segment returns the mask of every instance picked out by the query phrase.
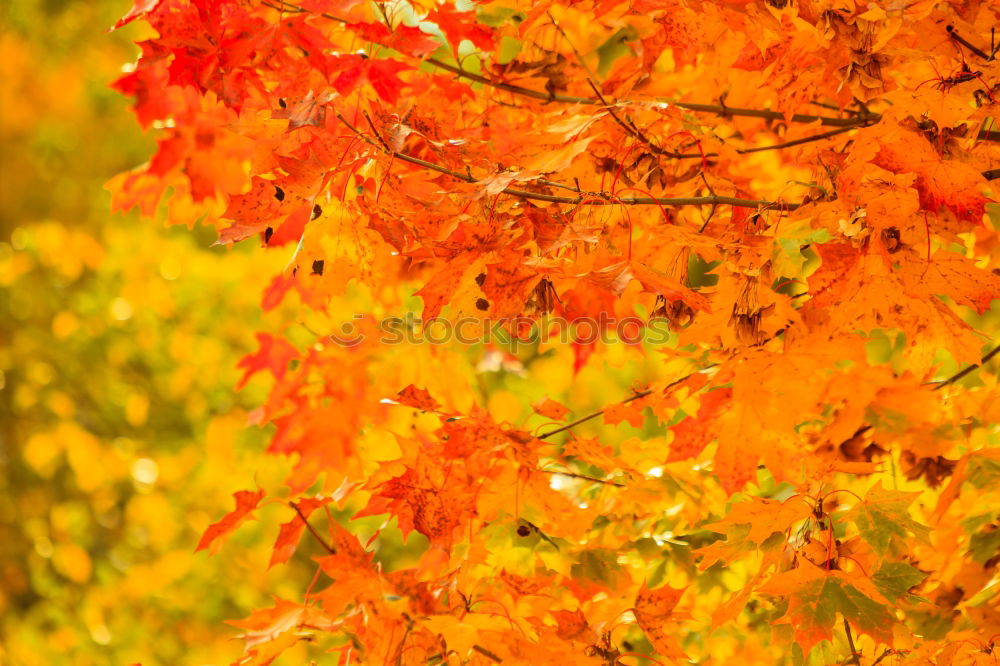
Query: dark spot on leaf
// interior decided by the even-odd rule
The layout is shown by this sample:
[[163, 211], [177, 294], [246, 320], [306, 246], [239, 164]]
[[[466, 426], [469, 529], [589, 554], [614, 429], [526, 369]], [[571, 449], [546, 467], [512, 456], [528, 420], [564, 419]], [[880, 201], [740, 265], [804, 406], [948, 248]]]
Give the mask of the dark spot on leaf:
[[323, 273], [325, 261], [323, 260], [314, 260], [312, 264], [312, 274], [317, 275], [322, 275]]
[[486, 278], [486, 274], [484, 273], [480, 273], [475, 279], [476, 284], [481, 287], [484, 283]]
[[273, 227], [266, 227], [264, 234], [264, 244], [268, 244], [270, 240], [274, 233]]
[[282, 188], [275, 186], [275, 190], [274, 197], [279, 201], [283, 201], [285, 194]]
[[284, 109], [287, 108], [287, 104], [283, 98], [279, 98], [278, 103], [280, 108]]
[[311, 220], [317, 219], [322, 213], [322, 208], [318, 204], [314, 204], [312, 212]]
[[881, 232], [881, 239], [886, 249], [890, 254], [898, 251], [901, 246], [899, 229], [895, 227], [888, 227]]
[[476, 308], [482, 311], [485, 311], [489, 309], [490, 305], [487, 299], [481, 298], [476, 301]]
[[530, 535], [531, 531], [529, 527], [524, 525], [522, 525], [517, 528], [517, 534], [522, 537], [526, 537]]

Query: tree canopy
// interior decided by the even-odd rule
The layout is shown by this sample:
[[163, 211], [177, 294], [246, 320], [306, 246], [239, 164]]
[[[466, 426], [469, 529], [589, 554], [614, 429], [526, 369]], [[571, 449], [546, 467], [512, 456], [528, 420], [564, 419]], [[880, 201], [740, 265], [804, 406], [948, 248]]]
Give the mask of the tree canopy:
[[286, 259], [261, 295], [262, 311], [280, 313], [280, 329], [260, 332], [236, 388], [259, 383], [270, 390], [249, 421], [270, 431], [269, 451], [294, 465], [283, 484], [246, 482], [231, 511], [208, 526], [196, 548], [214, 552], [263, 507], [277, 503], [285, 514], [267, 568], [306, 558], [316, 573], [300, 592], [238, 621], [249, 664], [269, 664], [280, 656], [370, 664], [617, 663], [989, 663], [1000, 628], [997, 586], [1000, 450], [996, 363], [1000, 277], [997, 108], [1000, 101], [1000, 7], [987, 1], [855, 3], [851, 0], [644, 0], [444, 2], [425, 0], [140, 0], [114, 27], [142, 19], [156, 31], [114, 88], [133, 99], [137, 121], [158, 139], [152, 159], [110, 181], [114, 210], [165, 211], [169, 223], [213, 225], [219, 244], [258, 243]]

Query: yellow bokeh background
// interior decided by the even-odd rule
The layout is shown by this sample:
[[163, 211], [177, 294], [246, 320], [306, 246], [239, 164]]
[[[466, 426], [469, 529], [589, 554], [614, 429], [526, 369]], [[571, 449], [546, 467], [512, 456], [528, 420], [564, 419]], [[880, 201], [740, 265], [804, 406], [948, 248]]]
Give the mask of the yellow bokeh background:
[[202, 530], [232, 508], [232, 493], [253, 484], [276, 485], [289, 471], [283, 461], [262, 458], [269, 433], [247, 426], [247, 412], [261, 402], [260, 386], [235, 393], [238, 360], [255, 347], [253, 332], [269, 328], [259, 308], [261, 290], [288, 258], [248, 244], [234, 249], [212, 247], [213, 231], [170, 227], [131, 216], [110, 216], [105, 180], [148, 159], [155, 138], [139, 132], [125, 99], [107, 87], [139, 53], [132, 41], [145, 37], [140, 23], [109, 35], [104, 30], [129, 8], [128, 2], [47, 2], [7, 4], [0, 36], [0, 340], [0, 656], [0, 664], [228, 664], [240, 657], [243, 646], [225, 620], [246, 616], [252, 608], [270, 605], [270, 594], [300, 597], [312, 572], [289, 567], [268, 571], [267, 564], [281, 514], [273, 505], [262, 508], [259, 521], [242, 528], [216, 556], [193, 552]]

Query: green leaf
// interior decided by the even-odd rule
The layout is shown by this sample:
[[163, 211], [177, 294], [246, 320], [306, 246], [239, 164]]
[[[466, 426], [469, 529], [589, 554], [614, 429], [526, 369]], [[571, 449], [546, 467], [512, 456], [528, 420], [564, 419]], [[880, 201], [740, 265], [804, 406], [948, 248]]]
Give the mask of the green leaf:
[[874, 551], [882, 555], [888, 554], [894, 538], [905, 539], [908, 532], [927, 543], [930, 529], [909, 517], [908, 508], [920, 493], [886, 490], [881, 483], [872, 487], [866, 495], [864, 501], [858, 504], [845, 517], [854, 522], [862, 538], [871, 546]]
[[721, 265], [722, 261], [706, 261], [699, 255], [693, 253], [689, 256], [688, 263], [688, 270], [685, 285], [690, 288], [708, 287], [716, 285], [719, 280], [719, 275], [711, 273], [715, 268]]
[[967, 479], [974, 487], [979, 488], [989, 487], [1000, 483], [1000, 460], [989, 456], [984, 452], [978, 452], [969, 458], [967, 474]]
[[495, 61], [500, 64], [507, 64], [515, 59], [522, 49], [522, 42], [512, 37], [504, 35], [502, 39], [498, 53]]
[[573, 578], [585, 578], [602, 584], [610, 588], [615, 588], [621, 577], [621, 568], [617, 561], [617, 551], [602, 549], [589, 549], [577, 554], [577, 563], [573, 565], [571, 570]]
[[914, 567], [904, 562], [885, 562], [872, 577], [873, 582], [880, 592], [890, 601], [897, 599], [906, 595], [908, 590], [923, 581], [926, 575]]
[[891, 628], [896, 619], [886, 601], [866, 577], [851, 577], [840, 571], [828, 571], [803, 561], [798, 568], [776, 575], [760, 588], [760, 592], [770, 596], [787, 598], [789, 602], [788, 611], [783, 619], [794, 627], [796, 640], [806, 653], [819, 641], [831, 639], [838, 613], [851, 622], [858, 631], [886, 641], [891, 639]]
[[991, 530], [978, 533], [971, 537], [968, 552], [974, 561], [981, 565], [985, 565], [987, 561], [997, 556], [1000, 551], [1000, 530], [996, 529]]
[[630, 53], [630, 48], [627, 43], [638, 39], [639, 35], [635, 28], [627, 25], [619, 30], [600, 46], [596, 49], [599, 60], [597, 71], [602, 77], [606, 76], [612, 65], [617, 59]]

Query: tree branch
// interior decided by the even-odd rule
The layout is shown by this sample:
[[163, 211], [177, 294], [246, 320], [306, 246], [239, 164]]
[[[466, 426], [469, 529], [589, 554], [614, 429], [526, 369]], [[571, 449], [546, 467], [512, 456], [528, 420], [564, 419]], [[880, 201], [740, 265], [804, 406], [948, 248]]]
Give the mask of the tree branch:
[[324, 540], [310, 523], [306, 517], [295, 502], [289, 501], [289, 505], [295, 510], [298, 516], [315, 539], [322, 545], [325, 550], [331, 554], [337, 554], [337, 549]]
[[[736, 116], [761, 118], [767, 120], [778, 120], [797, 123], [813, 123], [819, 121], [822, 125], [841, 128], [868, 126], [881, 122], [881, 114], [871, 112], [866, 109], [859, 111], [845, 111], [853, 116], [847, 118], [823, 116], [808, 114], [794, 114], [788, 119], [784, 113], [766, 109], [751, 109], [727, 106], [720, 104], [707, 104], [673, 101], [668, 103], [682, 109], [697, 112], [712, 113], [722, 116]], [[497, 81], [434, 58], [426, 58], [424, 62], [468, 80], [511, 93], [548, 102], [588, 105], [607, 105], [605, 100], [546, 92]], [[279, 11], [312, 14], [347, 25], [352, 22], [327, 12], [316, 13], [284, 0], [262, 0], [263, 5]], [[977, 135], [977, 140], [1000, 141], [1000, 130], [981, 130]]]
[[[686, 102], [667, 102], [677, 107], [691, 111], [713, 113], [724, 116], [732, 116], [755, 117], [770, 120], [787, 120], [798, 123], [810, 123], [818, 121], [823, 125], [841, 127], [854, 127], [866, 124], [873, 124], [881, 120], [881, 114], [860, 114], [850, 118], [843, 118], [803, 114], [795, 114], [788, 120], [782, 112], [768, 110], [752, 109]], [[424, 62], [453, 73], [462, 78], [516, 94], [549, 102], [588, 105], [601, 105], [602, 101], [591, 98], [544, 92], [524, 87], [497, 81], [465, 70], [434, 58], [428, 58]]]
[[[748, 208], [779, 207], [785, 210], [793, 210], [802, 205], [797, 203], [781, 204], [764, 200], [753, 200], [714, 195], [710, 196], [669, 198], [651, 197], [613, 197], [605, 193], [586, 192], [574, 197], [552, 195], [510, 188], [506, 188], [501, 192], [524, 199], [566, 204], [594, 206], [621, 205], [648, 205], [675, 206], [728, 205]], [[373, 147], [400, 160], [438, 172], [467, 183], [476, 183], [477, 179], [471, 176], [428, 161], [395, 151], [363, 134], [338, 112], [334, 110], [336, 117], [351, 130]], [[559, 186], [576, 192], [575, 187], [548, 181], [538, 181], [542, 184]]]

